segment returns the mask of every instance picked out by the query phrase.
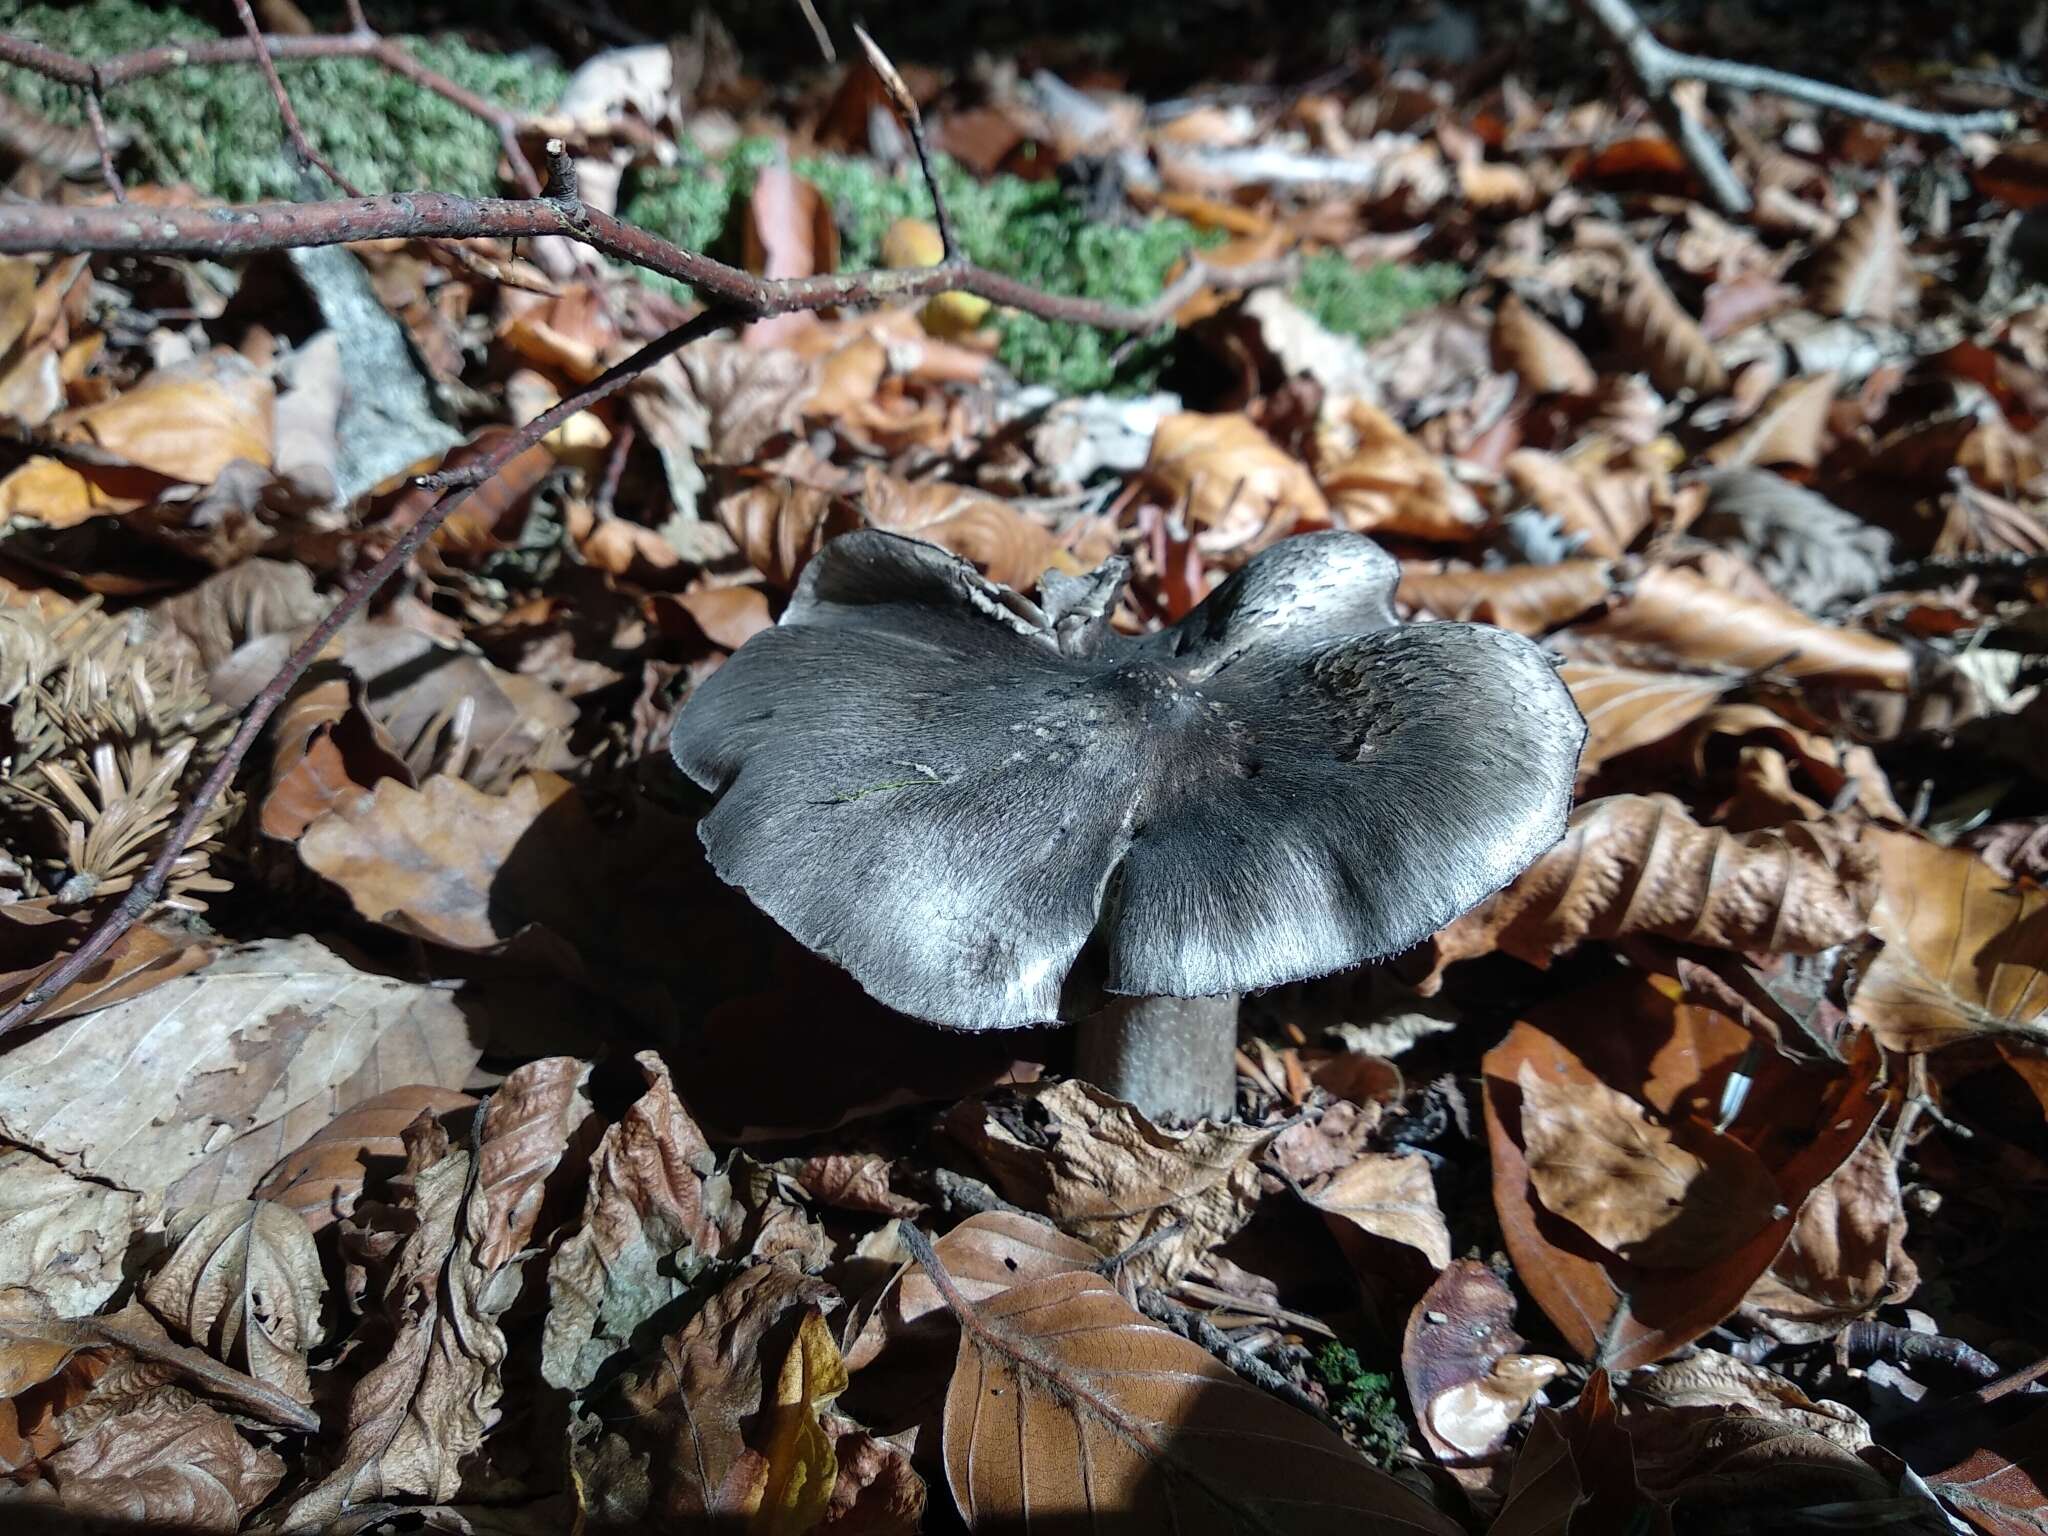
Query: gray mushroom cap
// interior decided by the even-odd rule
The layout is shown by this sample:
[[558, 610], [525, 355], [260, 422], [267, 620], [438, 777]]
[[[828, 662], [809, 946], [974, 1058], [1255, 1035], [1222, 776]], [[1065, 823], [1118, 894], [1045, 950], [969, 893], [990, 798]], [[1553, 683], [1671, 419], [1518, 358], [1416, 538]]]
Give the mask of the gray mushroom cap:
[[808, 947], [841, 965], [884, 1004], [947, 1027], [990, 1030], [1080, 1017], [1110, 994], [1195, 996], [1255, 990], [1337, 970], [1404, 950], [1503, 885], [1563, 834], [1585, 724], [1546, 655], [1527, 639], [1479, 624], [1398, 625], [1390, 606], [1398, 565], [1364, 536], [1333, 532], [1290, 537], [1253, 558], [1176, 626], [1134, 640], [1112, 634], [1108, 622], [1129, 573], [1121, 558], [1080, 579], [1049, 572], [1034, 604], [937, 546], [873, 530], [832, 539], [811, 562], [778, 626], [754, 636], [690, 697], [672, 732], [676, 763], [718, 799], [699, 829], [714, 869]]

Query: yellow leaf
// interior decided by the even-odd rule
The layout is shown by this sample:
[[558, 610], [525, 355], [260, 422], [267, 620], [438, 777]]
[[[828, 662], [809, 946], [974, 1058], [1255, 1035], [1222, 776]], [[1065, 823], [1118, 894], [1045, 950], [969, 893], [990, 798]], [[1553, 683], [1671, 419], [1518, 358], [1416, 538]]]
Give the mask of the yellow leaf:
[[52, 529], [70, 528], [93, 517], [131, 511], [143, 504], [141, 500], [111, 496], [80, 471], [54, 458], [35, 455], [0, 481], [0, 523], [17, 518], [30, 520]]
[[764, 1485], [748, 1526], [751, 1536], [798, 1536], [819, 1524], [828, 1510], [838, 1471], [833, 1438], [820, 1422], [820, 1410], [848, 1386], [848, 1373], [821, 1312], [808, 1308], [782, 1367], [771, 1408], [771, 1433], [765, 1449], [767, 1466]]

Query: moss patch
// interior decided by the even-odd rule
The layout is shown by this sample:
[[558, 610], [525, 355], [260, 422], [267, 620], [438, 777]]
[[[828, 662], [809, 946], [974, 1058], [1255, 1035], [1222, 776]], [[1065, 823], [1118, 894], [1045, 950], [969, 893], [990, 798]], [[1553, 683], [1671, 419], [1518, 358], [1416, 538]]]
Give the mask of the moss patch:
[[1362, 268], [1353, 265], [1339, 253], [1324, 251], [1306, 261], [1292, 298], [1329, 330], [1370, 342], [1391, 333], [1412, 315], [1454, 299], [1467, 285], [1467, 273], [1455, 264], [1439, 263], [1409, 266], [1382, 263]]
[[[352, 181], [369, 193], [426, 188], [475, 196], [500, 190], [496, 131], [459, 108], [366, 60], [331, 59], [282, 64], [279, 69], [310, 140]], [[131, 133], [141, 171], [152, 181], [189, 184], [206, 194], [238, 202], [301, 196], [299, 175], [287, 158], [276, 108], [259, 70], [240, 64], [180, 69], [115, 89], [104, 99], [109, 122]], [[74, 7], [0, 0], [0, 29], [91, 60], [131, 50], [221, 34], [175, 8], [152, 8], [132, 0], [100, 0]], [[522, 110], [539, 110], [557, 99], [568, 77], [559, 66], [523, 56], [484, 52], [455, 39], [401, 38], [421, 63], [492, 100]], [[0, 68], [0, 89], [61, 124], [83, 121], [79, 96], [69, 88], [14, 68]]]
[[1350, 1429], [1369, 1458], [1384, 1466], [1406, 1445], [1407, 1431], [1394, 1395], [1394, 1384], [1389, 1374], [1366, 1370], [1354, 1349], [1333, 1340], [1325, 1344], [1311, 1360], [1311, 1372], [1329, 1391], [1331, 1413]]

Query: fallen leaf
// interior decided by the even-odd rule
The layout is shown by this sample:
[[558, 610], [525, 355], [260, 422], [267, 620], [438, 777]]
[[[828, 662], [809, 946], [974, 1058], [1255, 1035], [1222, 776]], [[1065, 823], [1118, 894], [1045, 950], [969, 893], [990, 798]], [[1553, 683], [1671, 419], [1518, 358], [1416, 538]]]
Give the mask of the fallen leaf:
[[306, 1355], [321, 1340], [320, 1305], [325, 1285], [313, 1236], [295, 1213], [279, 1204], [245, 1201], [181, 1215], [169, 1231], [176, 1248], [143, 1288], [142, 1299], [170, 1328], [222, 1360], [306, 1403], [313, 1399]]
[[1310, 1205], [1323, 1212], [1340, 1238], [1346, 1225], [1371, 1237], [1404, 1245], [1420, 1253], [1433, 1270], [1442, 1270], [1451, 1261], [1451, 1235], [1438, 1205], [1429, 1160], [1416, 1153], [1390, 1154], [1368, 1152], [1304, 1196]]
[[721, 1247], [716, 1211], [725, 1197], [723, 1176], [714, 1177], [714, 1155], [674, 1092], [665, 1065], [651, 1052], [637, 1057], [648, 1088], [618, 1123], [606, 1129], [596, 1148], [580, 1226], [561, 1241], [548, 1267], [550, 1302], [542, 1352], [544, 1378], [552, 1385], [575, 1391], [587, 1385], [610, 1358], [628, 1346], [640, 1326], [682, 1295], [695, 1271]]
[[1052, 1275], [973, 1304], [940, 1271], [932, 1275], [961, 1325], [960, 1350], [945, 1405], [943, 1456], [954, 1499], [969, 1530], [1054, 1528], [1112, 1510], [1135, 1528], [1233, 1530], [1455, 1533], [1459, 1527], [1352, 1451], [1338, 1436], [1245, 1382], [1202, 1348], [1146, 1321], [1108, 1282], [1092, 1274]]
[[1777, 389], [1749, 421], [1704, 452], [1705, 459], [1725, 469], [1759, 465], [1790, 464], [1811, 468], [1820, 462], [1829, 436], [1830, 411], [1835, 401], [1838, 374], [1827, 372], [1786, 382]]
[[1508, 567], [1501, 569], [1451, 569], [1410, 562], [1403, 563], [1398, 594], [1400, 601], [1440, 619], [1491, 624], [1527, 635], [1538, 635], [1579, 618], [1603, 601], [1613, 589], [1610, 563], [1600, 560], [1571, 560], [1555, 564]]
[[1899, 215], [1897, 191], [1891, 178], [1881, 179], [1815, 259], [1807, 291], [1814, 309], [1825, 315], [1886, 321], [1897, 320], [1910, 289], [1911, 276]]
[[22, 1148], [0, 1148], [0, 1287], [22, 1287], [36, 1292], [62, 1318], [94, 1313], [122, 1284], [122, 1260], [129, 1246], [140, 1201], [134, 1194], [80, 1178]]
[[1647, 934], [1721, 949], [1812, 954], [1862, 936], [1878, 896], [1877, 857], [1832, 822], [1801, 822], [1737, 835], [1697, 824], [1672, 796], [1621, 796], [1588, 801], [1573, 813], [1565, 838], [1502, 891], [1434, 936], [1436, 966], [1498, 950], [1539, 966], [1583, 942]]
[[1728, 378], [1717, 355], [1691, 316], [1680, 306], [1649, 257], [1636, 246], [1622, 246], [1622, 276], [1608, 302], [1608, 314], [1632, 360], [1648, 374], [1652, 384], [1667, 397], [1687, 391], [1702, 397], [1719, 395], [1728, 388]]
[[1906, 833], [1872, 832], [1882, 890], [1869, 925], [1885, 946], [1867, 968], [1850, 1001], [1850, 1018], [1868, 1025], [1889, 1049], [1924, 1052], [1986, 1034], [2041, 1040], [2048, 1035], [2048, 893], [2031, 884], [2002, 880], [1978, 857]]
[[1511, 291], [1504, 296], [1496, 310], [1491, 340], [1492, 357], [1496, 367], [1517, 374], [1524, 389], [1533, 394], [1592, 395], [1598, 388], [1598, 378], [1582, 352], [1570, 339]]
[[273, 1202], [296, 1212], [313, 1233], [352, 1213], [368, 1182], [380, 1182], [404, 1166], [403, 1131], [422, 1114], [438, 1115], [470, 1107], [476, 1102], [468, 1093], [421, 1083], [392, 1089], [364, 1100], [343, 1111], [272, 1167], [253, 1191], [254, 1199]]
[[1418, 443], [1379, 408], [1354, 397], [1327, 410], [1316, 431], [1317, 478], [1328, 501], [1328, 514], [1338, 525], [1356, 532], [1458, 542], [1477, 538], [1488, 521], [1474, 494], [1451, 474], [1442, 460]]
[[804, 1312], [766, 1408], [766, 1444], [760, 1448], [762, 1484], [747, 1527], [752, 1536], [797, 1536], [822, 1522], [832, 1503], [839, 1475], [835, 1439], [820, 1420], [823, 1409], [847, 1387], [847, 1371], [822, 1313], [812, 1306]]
[[1554, 520], [1577, 552], [1607, 560], [1620, 556], [1652, 522], [1657, 496], [1655, 476], [1622, 460], [1605, 461], [1597, 447], [1565, 459], [1533, 449], [1521, 449], [1509, 455], [1503, 467], [1514, 490]]
[[1616, 757], [1672, 739], [1717, 704], [1734, 686], [1728, 679], [1639, 669], [1568, 659], [1558, 670], [1587, 723], [1588, 738], [1580, 759], [1580, 775], [1588, 776]]
[[1858, 1318], [1873, 1315], [1879, 1307], [1904, 1303], [1918, 1285], [1918, 1270], [1905, 1248], [1907, 1225], [1894, 1156], [1886, 1138], [1872, 1136], [1813, 1194], [1796, 1222], [1784, 1248], [1744, 1301], [1744, 1314], [1786, 1344], [1810, 1344], [1833, 1336]]
[[1523, 1353], [1527, 1343], [1513, 1329], [1515, 1300], [1505, 1284], [1482, 1263], [1462, 1259], [1445, 1269], [1409, 1314], [1402, 1349], [1402, 1373], [1417, 1422], [1438, 1459], [1449, 1464], [1483, 1461], [1503, 1451], [1509, 1431], [1543, 1387], [1563, 1372], [1563, 1363], [1549, 1357]]
[[212, 484], [230, 463], [239, 459], [267, 468], [272, 461], [275, 392], [269, 380], [235, 353], [220, 351], [183, 366], [151, 373], [132, 390], [61, 415], [52, 426], [64, 441], [89, 444], [169, 480], [203, 486]]
[[1328, 526], [1331, 511], [1307, 466], [1288, 455], [1244, 415], [1182, 412], [1162, 418], [1155, 431], [1142, 475], [1159, 492], [1184, 509], [1188, 521], [1201, 527], [1205, 548], [1218, 552], [1276, 539], [1300, 528]]
[[1586, 626], [1581, 633], [1664, 652], [1680, 665], [1723, 668], [1736, 673], [1775, 671], [1794, 678], [1897, 691], [1907, 690], [1913, 673], [1910, 654], [1902, 644], [1865, 632], [1818, 623], [1792, 607], [1732, 594], [1685, 570], [1654, 566], [1644, 571], [1604, 615]]
[[2048, 1406], [2041, 1406], [1994, 1431], [1988, 1439], [1950, 1467], [1926, 1479], [1930, 1487], [1976, 1531], [1986, 1536], [2035, 1536], [2040, 1531], [2048, 1503], [2042, 1488], [2048, 1477]]
[[1732, 548], [1749, 559], [1782, 598], [1811, 613], [1875, 590], [1891, 569], [1892, 555], [1890, 536], [1816, 494], [1773, 473], [1761, 470], [1732, 470], [1707, 477], [1708, 494], [1704, 509], [1687, 532]]
[[[259, 941], [228, 951], [206, 970], [17, 1042], [0, 1066], [0, 1134], [37, 1149], [62, 1167], [143, 1195], [145, 1212], [159, 1208], [170, 1188], [234, 1146], [296, 1115], [310, 1115], [314, 1127], [333, 1115], [333, 1093], [372, 1060], [387, 1036], [401, 1037], [460, 1081], [477, 1057], [467, 1020], [450, 992], [360, 971], [310, 937]], [[247, 1172], [251, 1184], [274, 1150]]]
[[819, 488], [780, 478], [752, 483], [722, 498], [717, 505], [717, 517], [736, 543], [744, 559], [774, 587], [791, 590], [805, 565], [827, 539], [861, 526], [861, 515], [841, 497]]
[[1051, 532], [1008, 503], [977, 491], [934, 480], [910, 482], [870, 468], [866, 475], [862, 512], [869, 526], [935, 543], [970, 561], [989, 578], [1020, 592], [1035, 588], [1048, 567], [1061, 564], [1059, 547]]
[[1253, 1159], [1272, 1133], [1236, 1123], [1207, 1123], [1185, 1132], [1161, 1130], [1132, 1107], [1080, 1080], [1019, 1090], [1048, 1135], [1019, 1136], [1009, 1117], [969, 1100], [948, 1119], [950, 1133], [986, 1167], [1000, 1192], [1013, 1203], [1046, 1214], [1060, 1227], [1105, 1255], [1116, 1255], [1168, 1228], [1179, 1230], [1133, 1257], [1126, 1268], [1139, 1284], [1169, 1284], [1244, 1225], [1256, 1199], [1259, 1175]]

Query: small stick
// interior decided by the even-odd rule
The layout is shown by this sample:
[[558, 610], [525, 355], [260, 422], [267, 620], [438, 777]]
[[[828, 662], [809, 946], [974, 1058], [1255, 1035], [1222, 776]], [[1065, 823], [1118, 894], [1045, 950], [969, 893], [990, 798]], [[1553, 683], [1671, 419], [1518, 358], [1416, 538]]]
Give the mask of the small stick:
[[125, 190], [115, 167], [110, 137], [104, 115], [100, 92], [97, 85], [89, 85], [83, 89], [84, 110], [97, 150], [102, 178], [110, 189], [116, 203], [125, 203]]
[[337, 188], [350, 196], [359, 197], [363, 195], [360, 189], [347, 180], [310, 142], [283, 83], [249, 0], [235, 0], [236, 10], [254, 49], [254, 57], [269, 87], [291, 145], [305, 163], [317, 169]]
[[891, 61], [863, 28], [857, 25], [853, 27], [870, 63], [882, 81], [909, 130], [922, 175], [934, 205], [934, 220], [942, 241], [942, 264], [955, 262], [961, 257], [950, 210], [941, 191], [921, 114], [914, 97]]

